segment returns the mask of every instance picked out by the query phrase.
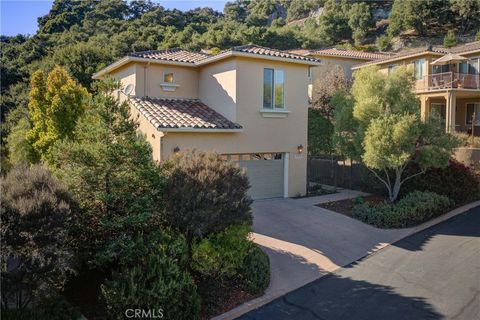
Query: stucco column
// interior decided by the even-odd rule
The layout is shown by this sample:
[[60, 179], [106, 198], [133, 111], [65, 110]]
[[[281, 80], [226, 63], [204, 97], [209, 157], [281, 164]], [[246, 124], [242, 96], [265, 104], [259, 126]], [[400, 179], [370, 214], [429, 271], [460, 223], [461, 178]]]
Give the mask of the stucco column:
[[426, 121], [428, 119], [429, 115], [429, 98], [424, 96], [422, 96], [420, 97], [421, 107], [421, 119], [422, 121]]
[[447, 93], [446, 100], [446, 128], [446, 132], [454, 133], [455, 132], [455, 128], [456, 118], [455, 120], [456, 112], [456, 96], [454, 91], [450, 91]]

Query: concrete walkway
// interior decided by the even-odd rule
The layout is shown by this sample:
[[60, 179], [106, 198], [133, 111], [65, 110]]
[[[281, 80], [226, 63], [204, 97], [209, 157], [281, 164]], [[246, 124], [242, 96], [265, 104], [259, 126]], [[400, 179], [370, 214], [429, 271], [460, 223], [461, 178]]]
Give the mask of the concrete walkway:
[[335, 194], [299, 199], [280, 199], [257, 201], [252, 205], [254, 215], [253, 238], [270, 257], [271, 269], [271, 283], [263, 296], [248, 302], [213, 319], [233, 319], [276, 298], [285, 294], [355, 261], [417, 231], [439, 222], [461, 212], [462, 208], [417, 227], [408, 229], [378, 229], [343, 215], [315, 206], [315, 204], [356, 197], [364, 193], [348, 190], [343, 190]]

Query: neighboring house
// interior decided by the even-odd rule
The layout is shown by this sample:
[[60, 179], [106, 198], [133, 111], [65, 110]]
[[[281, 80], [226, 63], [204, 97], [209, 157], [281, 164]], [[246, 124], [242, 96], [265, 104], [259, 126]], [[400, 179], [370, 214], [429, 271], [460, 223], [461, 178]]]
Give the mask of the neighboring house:
[[383, 72], [389, 72], [399, 65], [409, 65], [413, 67], [416, 82], [414, 90], [421, 102], [421, 113], [422, 119], [427, 119], [434, 112], [440, 115], [444, 121], [447, 133], [457, 131], [471, 133], [473, 123], [475, 135], [480, 135], [480, 42], [476, 41], [448, 49], [443, 47], [428, 46], [404, 51], [390, 57], [369, 62], [353, 67], [354, 70], [377, 64]]
[[[316, 59], [253, 45], [233, 47], [216, 55], [191, 52], [179, 49], [160, 50], [132, 53], [108, 66], [94, 75], [95, 79], [110, 75], [119, 80], [127, 90], [132, 115], [140, 124], [139, 129], [152, 146], [154, 159], [160, 161], [167, 159], [174, 153], [193, 149], [218, 152], [227, 160], [235, 161], [245, 169], [252, 185], [250, 193], [253, 198], [287, 197], [304, 194], [306, 190], [307, 114], [308, 102], [307, 89], [309, 81], [308, 73], [309, 67], [319, 65]], [[125, 93], [119, 94], [120, 98], [126, 97]]]
[[345, 79], [352, 80], [352, 67], [367, 62], [385, 58], [390, 55], [387, 53], [369, 52], [352, 50], [348, 50], [340, 48], [329, 48], [325, 49], [312, 50], [302, 49], [297, 49], [289, 51], [289, 52], [306, 56], [318, 59], [321, 61], [321, 65], [310, 69], [311, 81], [309, 88], [309, 97], [311, 101], [316, 101], [318, 89], [322, 84], [321, 80], [325, 73], [339, 67], [343, 69]]

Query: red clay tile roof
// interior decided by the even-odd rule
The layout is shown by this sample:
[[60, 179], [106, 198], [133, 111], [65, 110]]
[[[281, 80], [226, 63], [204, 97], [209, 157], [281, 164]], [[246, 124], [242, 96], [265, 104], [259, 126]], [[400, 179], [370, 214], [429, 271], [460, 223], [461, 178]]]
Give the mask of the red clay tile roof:
[[355, 50], [350, 50], [339, 48], [326, 48], [328, 49], [310, 50], [308, 51], [307, 55], [319, 55], [332, 56], [352, 58], [359, 59], [370, 60], [374, 60], [381, 59], [392, 55], [388, 53], [368, 52]]
[[128, 54], [128, 56], [143, 58], [159, 60], [164, 60], [178, 62], [182, 62], [193, 63], [200, 60], [204, 59], [210, 56], [210, 54], [193, 52], [181, 49], [175, 48], [174, 49], [156, 50], [152, 50], [140, 52], [136, 52]]
[[469, 52], [476, 51], [480, 51], [480, 40], [475, 42], [469, 43], [451, 48], [447, 48], [439, 46], [424, 46], [412, 49], [407, 49], [390, 56], [385, 57], [381, 59], [363, 63], [355, 66], [354, 68], [357, 68], [369, 65], [387, 62], [390, 61], [394, 61], [401, 58], [406, 58], [417, 55], [417, 54], [428, 53], [444, 54], [451, 53], [459, 54]]
[[457, 54], [459, 54], [474, 51], [480, 51], [480, 41], [474, 41], [476, 42], [467, 43], [463, 45], [456, 46], [450, 49], [449, 48], [449, 52]]
[[229, 120], [200, 101], [196, 99], [171, 99], [143, 97], [131, 97], [130, 101], [142, 115], [146, 117], [155, 127], [161, 131], [163, 129], [219, 129], [225, 130], [234, 129], [242, 129], [242, 126]]
[[298, 60], [316, 62], [318, 62], [318, 60], [314, 58], [306, 57], [306, 56], [293, 53], [269, 48], [255, 45], [251, 44], [252, 45], [246, 45], [233, 47], [227, 51], [239, 52], [244, 53], [255, 54], [267, 56], [277, 57]]

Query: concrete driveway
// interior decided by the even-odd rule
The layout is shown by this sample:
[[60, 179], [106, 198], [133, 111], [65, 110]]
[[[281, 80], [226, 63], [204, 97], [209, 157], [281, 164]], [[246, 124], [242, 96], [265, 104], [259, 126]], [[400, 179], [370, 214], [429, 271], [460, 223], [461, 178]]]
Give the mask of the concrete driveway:
[[263, 320], [318, 319], [329, 320], [354, 319], [359, 320], [382, 319], [398, 320], [415, 319], [448, 319], [467, 320], [480, 319], [480, 206], [432, 227], [403, 239], [383, 250], [358, 262], [353, 263], [332, 274], [317, 280], [241, 317], [242, 320]]
[[453, 212], [416, 228], [383, 230], [375, 228], [340, 214], [315, 206], [315, 204], [331, 201], [356, 197], [364, 193], [348, 190], [344, 190], [335, 194], [299, 199], [277, 199], [257, 201], [252, 204], [254, 218], [253, 233], [253, 240], [270, 256], [271, 270], [271, 283], [263, 296], [248, 302], [214, 319], [233, 319], [276, 298], [281, 296], [376, 251], [402, 238], [459, 212]]

